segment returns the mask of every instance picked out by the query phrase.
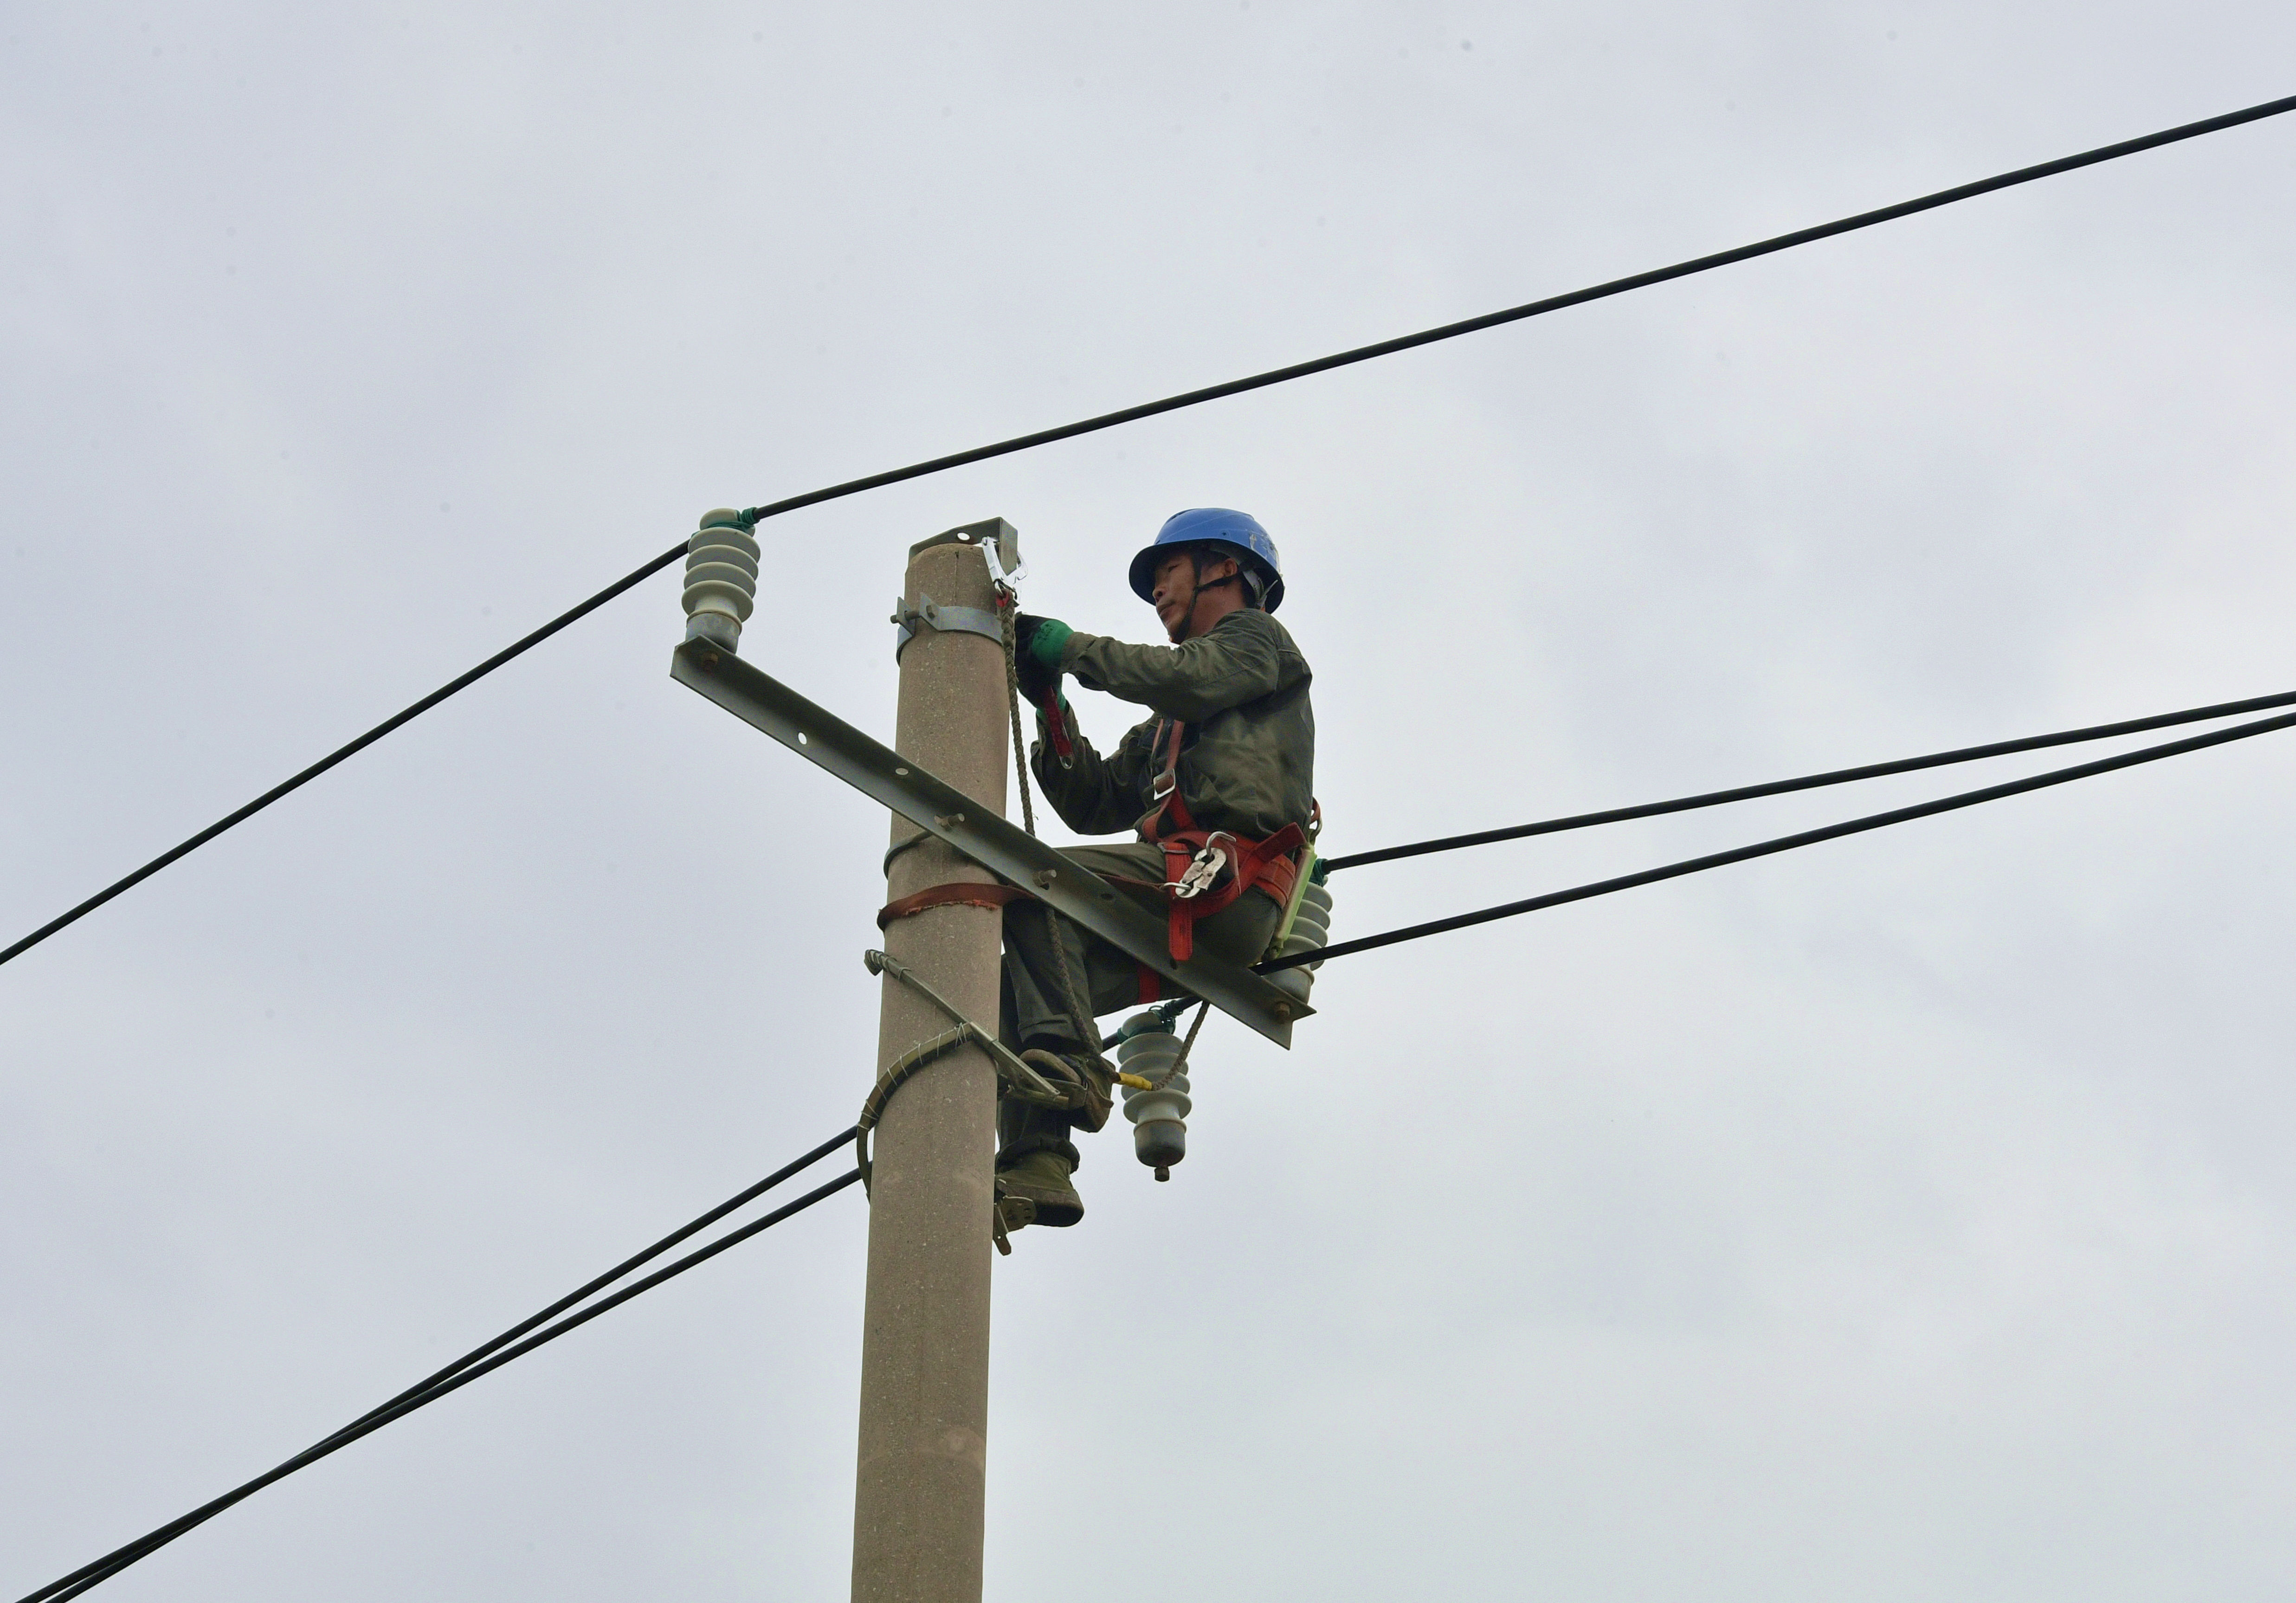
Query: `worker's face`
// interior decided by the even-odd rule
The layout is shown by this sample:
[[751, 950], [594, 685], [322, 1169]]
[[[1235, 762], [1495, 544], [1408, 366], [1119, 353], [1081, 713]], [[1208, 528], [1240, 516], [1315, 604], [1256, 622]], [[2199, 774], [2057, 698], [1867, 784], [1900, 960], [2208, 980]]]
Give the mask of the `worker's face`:
[[1207, 597], [1204, 588], [1240, 571], [1240, 565], [1232, 558], [1206, 564], [1200, 580], [1194, 552], [1178, 552], [1163, 559], [1155, 570], [1152, 593], [1152, 603], [1169, 639], [1177, 643], [1202, 632], [1211, 620], [1197, 617], [1200, 600], [1217, 600], [1222, 593], [1213, 589]]
[[1195, 566], [1193, 552], [1178, 552], [1163, 559], [1155, 570], [1152, 595], [1152, 604], [1169, 638], [1177, 642], [1185, 638], [1185, 621], [1196, 595]]

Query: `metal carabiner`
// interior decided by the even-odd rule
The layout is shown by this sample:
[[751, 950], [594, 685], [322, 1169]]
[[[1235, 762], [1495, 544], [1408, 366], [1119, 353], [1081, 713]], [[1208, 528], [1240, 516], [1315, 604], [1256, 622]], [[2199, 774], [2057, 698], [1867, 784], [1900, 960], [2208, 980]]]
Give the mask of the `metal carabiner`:
[[1218, 844], [1224, 841], [1232, 848], [1235, 844], [1233, 837], [1219, 831], [1208, 838], [1178, 880], [1168, 882], [1164, 887], [1175, 901], [1189, 900], [1214, 887], [1223, 871], [1232, 861], [1232, 852]]

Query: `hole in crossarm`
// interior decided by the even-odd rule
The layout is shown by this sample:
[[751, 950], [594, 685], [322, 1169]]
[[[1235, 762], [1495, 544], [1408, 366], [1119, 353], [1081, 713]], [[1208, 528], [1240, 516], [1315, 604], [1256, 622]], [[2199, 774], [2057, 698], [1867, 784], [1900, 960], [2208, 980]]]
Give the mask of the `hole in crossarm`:
[[797, 733], [798, 743], [802, 746], [809, 743], [808, 735], [801, 731]]

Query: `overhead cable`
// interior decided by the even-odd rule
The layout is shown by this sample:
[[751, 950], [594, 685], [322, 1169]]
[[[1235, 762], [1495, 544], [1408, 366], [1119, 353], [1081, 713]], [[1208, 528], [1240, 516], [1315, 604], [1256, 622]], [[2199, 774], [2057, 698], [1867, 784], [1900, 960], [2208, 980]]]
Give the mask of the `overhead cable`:
[[[908, 465], [858, 478], [750, 509], [742, 515], [752, 523], [784, 513], [1575, 307], [1808, 244], [2022, 184], [2296, 110], [2294, 95], [1943, 190], [1925, 196], [1558, 295]], [[683, 541], [460, 676], [0, 952], [2, 965], [175, 861], [227, 830], [681, 558], [689, 549]]]
[[1711, 806], [2047, 748], [2103, 739], [2296, 704], [2296, 692], [2287, 692], [2125, 721], [2045, 734], [1666, 800], [1380, 848], [1324, 860], [1327, 871]]
[[855, 1133], [849, 1128], [665, 1238], [276, 1467], [148, 1533], [18, 1599], [18, 1603], [61, 1603], [95, 1586], [250, 1495], [391, 1422], [411, 1413], [847, 1188], [861, 1177], [857, 1168], [552, 1324], [545, 1322], [852, 1141]]
[[1152, 401], [866, 477], [750, 509], [744, 517], [758, 519], [1337, 369], [1712, 270], [1937, 209], [1976, 197], [2295, 110], [2294, 95], [1943, 190], [1931, 194], [1575, 290]]
[[1390, 945], [1632, 888], [2032, 791], [2296, 725], [2296, 712], [1993, 786], [1537, 896], [1320, 947], [1254, 964], [1257, 972], [1267, 973]]
[[275, 803], [615, 598], [685, 553], [684, 546], [648, 562], [226, 816], [192, 836], [0, 952], [3, 965], [166, 867]]

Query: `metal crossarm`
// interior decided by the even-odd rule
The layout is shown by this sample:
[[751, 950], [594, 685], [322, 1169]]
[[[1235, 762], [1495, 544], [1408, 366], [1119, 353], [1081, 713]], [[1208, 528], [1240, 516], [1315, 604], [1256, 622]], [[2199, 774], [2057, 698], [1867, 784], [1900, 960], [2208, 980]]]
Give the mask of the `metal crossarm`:
[[1314, 1011], [1250, 969], [1201, 953], [1177, 964], [1169, 958], [1166, 922], [1120, 895], [1114, 887], [736, 656], [704, 640], [683, 642], [673, 654], [672, 677], [1034, 896], [1191, 994], [1202, 998], [1287, 1050], [1293, 1021]]

